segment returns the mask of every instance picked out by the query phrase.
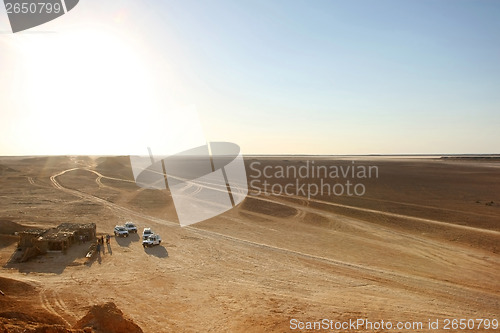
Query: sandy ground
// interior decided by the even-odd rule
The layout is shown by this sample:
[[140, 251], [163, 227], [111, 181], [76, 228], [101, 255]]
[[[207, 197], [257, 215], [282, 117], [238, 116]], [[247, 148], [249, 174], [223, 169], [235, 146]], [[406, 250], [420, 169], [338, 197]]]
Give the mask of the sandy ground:
[[[355, 165], [378, 166], [378, 178], [352, 180], [366, 185], [366, 193], [362, 196], [317, 195], [312, 197], [256, 194], [255, 188], [238, 207], [210, 220], [185, 228], [179, 226], [172, 199], [167, 191], [140, 189], [135, 185], [127, 157], [8, 157], [0, 159], [0, 218], [29, 226], [54, 226], [64, 222], [96, 222], [99, 234], [112, 234], [114, 225], [133, 220], [139, 228], [150, 227], [164, 238], [163, 245], [144, 250], [137, 235], [122, 239], [112, 238], [110, 250], [89, 264], [83, 257], [89, 244], [74, 246], [67, 254], [51, 253], [26, 263], [9, 262], [16, 249], [16, 237], [0, 234], [0, 276], [29, 284], [40, 292], [31, 302], [59, 318], [68, 328], [84, 316], [89, 306], [111, 301], [146, 332], [291, 332], [290, 320], [317, 321], [325, 318], [337, 321], [364, 319], [372, 321], [412, 321], [424, 323], [419, 332], [456, 331], [461, 330], [444, 330], [444, 319], [500, 318], [500, 162], [475, 160], [401, 159], [367, 158], [356, 160]], [[308, 160], [324, 166], [353, 164], [351, 159], [299, 157], [245, 157], [249, 180], [264, 180], [249, 165], [258, 161], [261, 166], [301, 166]], [[434, 331], [426, 326], [429, 320], [440, 320], [440, 328]], [[271, 184], [285, 185], [295, 179], [270, 179]], [[493, 331], [476, 328], [472, 332]], [[359, 329], [351, 331], [391, 331]], [[310, 179], [303, 182], [314, 183], [319, 179]]]

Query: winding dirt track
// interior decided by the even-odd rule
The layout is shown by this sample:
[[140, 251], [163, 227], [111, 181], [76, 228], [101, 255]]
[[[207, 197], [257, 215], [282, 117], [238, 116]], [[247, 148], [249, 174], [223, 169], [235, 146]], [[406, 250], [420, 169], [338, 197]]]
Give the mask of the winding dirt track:
[[[132, 216], [144, 218], [153, 222], [172, 225], [177, 225], [177, 223], [170, 221], [153, 217], [148, 215], [139, 213], [118, 205], [108, 201], [86, 193], [71, 189], [63, 187], [56, 179], [57, 177], [65, 174], [69, 172], [82, 169], [80, 168], [75, 168], [71, 169], [65, 170], [57, 174], [50, 177], [50, 181], [51, 181], [54, 187], [69, 194], [76, 196], [89, 201], [95, 202], [109, 208], [128, 214]], [[102, 175], [95, 171], [91, 170], [83, 169], [90, 172], [95, 173], [98, 177], [103, 178], [107, 178], [116, 180], [120, 179], [110, 177], [106, 177]]]
[[[222, 238], [239, 243], [262, 248], [274, 251], [278, 251], [297, 256], [321, 261], [335, 266], [354, 270], [353, 275], [359, 275], [364, 274], [373, 276], [379, 279], [388, 280], [395, 278], [399, 279], [399, 283], [406, 283], [403, 281], [408, 280], [407, 284], [424, 282], [433, 284], [436, 291], [440, 291], [446, 293], [457, 286], [456, 284], [427, 278], [374, 268], [334, 259], [311, 254], [258, 242], [248, 240], [207, 230], [199, 229], [193, 226], [184, 227], [192, 232], [201, 236], [216, 238]], [[57, 181], [57, 177], [76, 170], [84, 170], [93, 173], [97, 176], [96, 182], [100, 184], [100, 179], [104, 178], [108, 179], [129, 182], [133, 181], [118, 178], [105, 176], [94, 170], [78, 168], [72, 168], [61, 172], [50, 177], [50, 180], [55, 187], [70, 194], [101, 204], [107, 207], [129, 215], [139, 217], [161, 225], [167, 225], [178, 226], [176, 222], [163, 219], [140, 213], [118, 205], [92, 195], [64, 187]], [[427, 222], [470, 231], [491, 234], [499, 236], [500, 232], [470, 227], [432, 220], [362, 208], [328, 202], [314, 199], [310, 199], [309, 202], [313, 201], [318, 203], [360, 211], [374, 213], [382, 215], [403, 218], [413, 220], [417, 222]], [[316, 209], [306, 207], [309, 201], [298, 198], [302, 200], [303, 205], [287, 203], [290, 207], [296, 208], [298, 212], [297, 217], [301, 218], [308, 212], [314, 213], [327, 216], [329, 214]], [[361, 222], [351, 222], [364, 229], [370, 228], [372, 232], [385, 232], [389, 230], [379, 226], [375, 227]], [[277, 201], [261, 197], [254, 197], [255, 199], [274, 203]], [[482, 293], [480, 285], [478, 288], [471, 287], [470, 289]], [[436, 250], [441, 251], [448, 249], [439, 246]], [[426, 241], [424, 245], [429, 246], [432, 242]], [[415, 237], [410, 237], [414, 240], [424, 241]], [[234, 222], [240, 222], [236, 219], [230, 219]]]
[[[110, 168], [95, 169], [97, 164], [74, 159], [73, 167], [54, 169], [43, 178], [27, 174], [26, 193], [37, 195], [51, 205], [62, 203], [59, 210], [50, 212], [60, 221], [95, 221], [101, 234], [110, 233], [114, 225], [130, 220], [142, 227], [151, 226], [165, 240], [159, 248], [143, 249], [137, 234], [126, 238], [113, 238], [110, 248], [94, 261], [86, 262], [81, 256], [88, 245], [77, 246], [67, 256], [54, 254], [40, 261], [11, 266], [2, 272], [12, 278], [31, 282], [40, 288], [40, 303], [49, 313], [56, 314], [68, 325], [74, 324], [85, 312], [88, 305], [111, 300], [147, 332], [189, 331], [240, 332], [289, 331], [289, 320], [294, 317], [304, 321], [325, 318], [344, 320], [362, 317], [372, 320], [419, 320], [425, 322], [430, 318], [448, 318], [499, 317], [500, 291], [497, 277], [500, 257], [495, 253], [415, 232], [376, 223], [387, 218], [415, 225], [425, 225], [430, 234], [434, 227], [444, 228], [461, 236], [500, 238], [499, 231], [467, 225], [460, 225], [434, 218], [425, 218], [314, 198], [265, 196], [252, 194], [237, 207], [211, 220], [183, 228], [179, 226], [171, 200], [166, 193], [136, 188], [132, 180], [119, 177], [112, 157]], [[393, 199], [361, 198], [367, 201], [398, 204], [416, 209], [439, 211], [439, 202], [435, 207]], [[494, 208], [484, 211], [471, 211], [469, 215], [481, 219], [496, 216]], [[29, 198], [27, 207], [36, 207], [35, 216], [46, 216], [44, 209], [33, 204], [37, 199]], [[374, 221], [356, 217], [357, 213], [373, 215]], [[333, 207], [348, 211], [348, 215], [333, 213]], [[214, 188], [213, 184], [205, 183], [192, 190], [201, 191], [203, 186]], [[442, 212], [457, 212], [447, 206]], [[422, 332], [436, 332], [425, 328]]]

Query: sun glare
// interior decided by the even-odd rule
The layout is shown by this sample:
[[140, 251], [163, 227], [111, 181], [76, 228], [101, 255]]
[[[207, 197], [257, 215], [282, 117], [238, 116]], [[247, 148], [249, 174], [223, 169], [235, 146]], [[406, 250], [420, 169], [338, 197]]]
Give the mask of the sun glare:
[[99, 30], [87, 29], [69, 33], [56, 33], [40, 35], [19, 35], [15, 42], [18, 59], [23, 65], [21, 72], [22, 84], [15, 95], [20, 96], [16, 102], [26, 117], [25, 122], [31, 138], [36, 138], [34, 150], [49, 154], [101, 154], [134, 152], [138, 147], [144, 149], [142, 139], [159, 123], [153, 120], [161, 114], [163, 104], [155, 92], [151, 69], [145, 56], [117, 34]]

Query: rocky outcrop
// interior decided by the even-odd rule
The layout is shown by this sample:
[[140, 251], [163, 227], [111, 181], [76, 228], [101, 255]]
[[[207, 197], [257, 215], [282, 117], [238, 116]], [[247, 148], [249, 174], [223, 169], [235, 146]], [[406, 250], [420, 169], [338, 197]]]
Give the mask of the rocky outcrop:
[[123, 312], [117, 308], [113, 302], [109, 302], [101, 305], [95, 305], [90, 308], [87, 314], [81, 319], [77, 323], [74, 327], [76, 329], [92, 328], [93, 332], [100, 333], [120, 333], [124, 332], [133, 333], [143, 333], [142, 329], [130, 319], [125, 318]]

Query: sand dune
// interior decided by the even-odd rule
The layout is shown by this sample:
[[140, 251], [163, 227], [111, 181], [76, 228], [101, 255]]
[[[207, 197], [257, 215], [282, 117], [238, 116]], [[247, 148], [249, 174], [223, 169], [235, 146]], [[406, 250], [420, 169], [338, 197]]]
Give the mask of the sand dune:
[[[0, 246], [1, 276], [24, 283], [43, 284], [44, 296], [31, 300], [32, 307], [46, 307], [59, 324], [72, 327], [96, 304], [112, 302], [146, 332], [197, 331], [238, 332], [291, 331], [290, 320], [311, 321], [327, 318], [338, 321], [363, 318], [373, 321], [422, 321], [461, 318], [500, 318], [499, 248], [500, 240], [500, 175], [494, 161], [435, 159], [358, 159], [356, 165], [377, 165], [379, 173], [377, 178], [350, 179], [366, 186], [364, 196], [304, 195], [257, 195], [254, 187], [243, 203], [222, 215], [186, 228], [180, 228], [169, 191], [142, 190], [134, 184], [127, 157], [41, 157], [0, 160], [3, 170], [17, 170], [2, 173], [0, 218], [27, 226], [53, 226], [63, 222], [96, 222], [99, 234], [111, 233], [114, 225], [134, 220], [140, 228], [147, 226], [160, 233], [164, 241], [160, 247], [143, 250], [137, 235], [124, 239], [112, 239], [111, 249], [98, 260], [85, 262], [85, 245], [75, 247], [67, 254], [52, 253], [23, 264], [8, 262], [15, 251], [15, 242]], [[265, 181], [264, 175], [257, 176], [250, 163], [259, 162], [261, 166], [304, 166], [304, 157], [245, 158], [249, 180]], [[352, 160], [324, 158], [314, 159], [316, 165], [349, 166]], [[269, 181], [283, 186], [296, 180], [287, 177]], [[302, 181], [320, 186], [321, 178], [312, 177]], [[12, 223], [0, 222], [5, 229], [14, 232]], [[424, 326], [422, 332], [436, 331]]]

